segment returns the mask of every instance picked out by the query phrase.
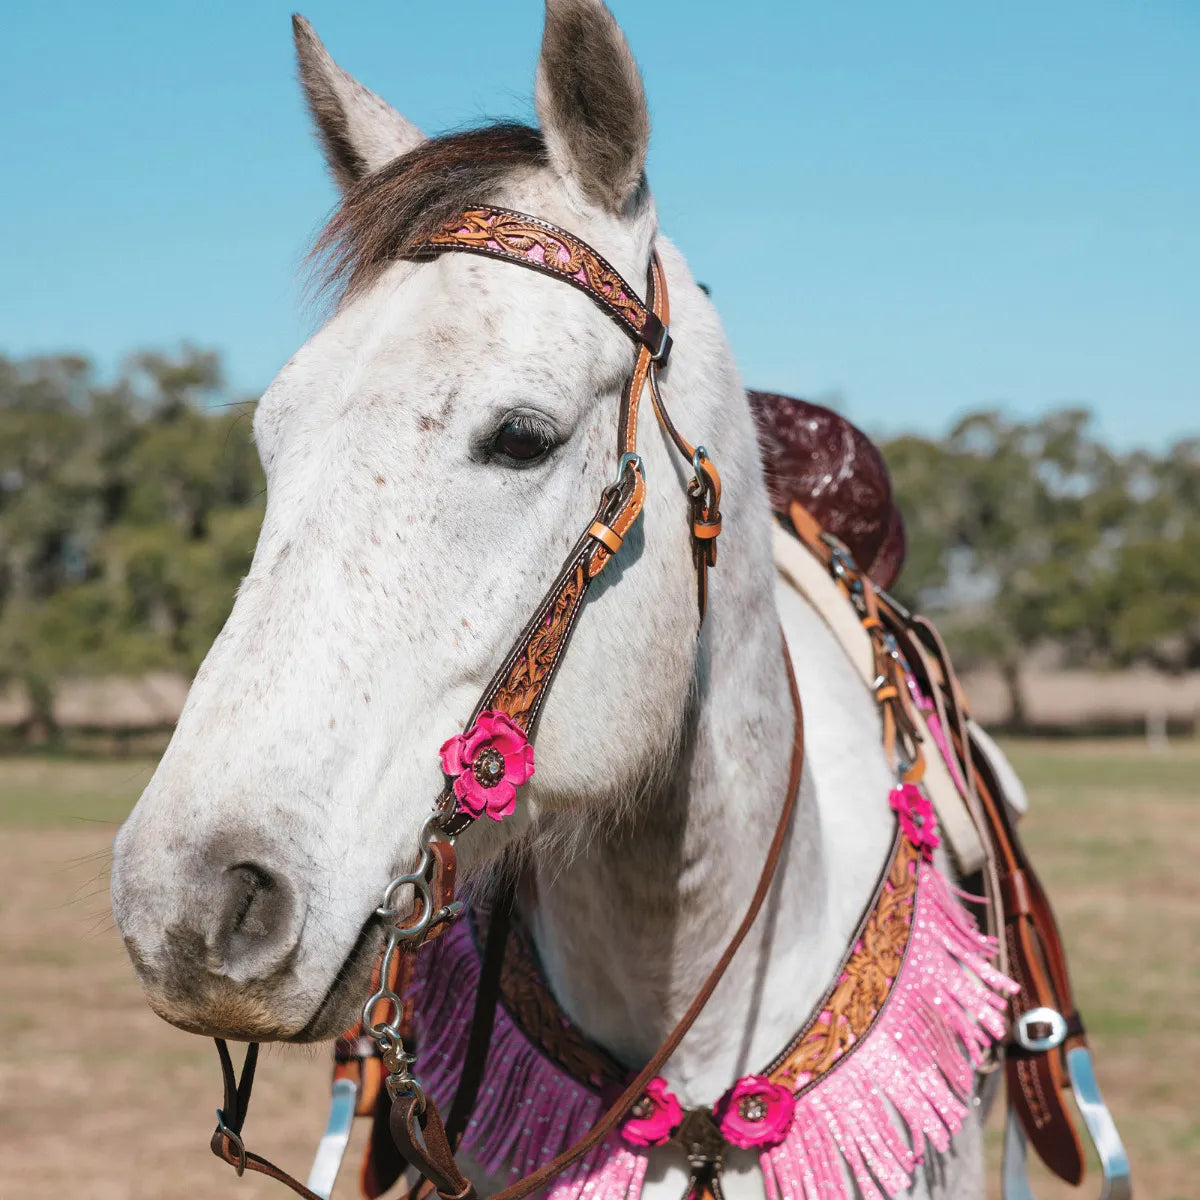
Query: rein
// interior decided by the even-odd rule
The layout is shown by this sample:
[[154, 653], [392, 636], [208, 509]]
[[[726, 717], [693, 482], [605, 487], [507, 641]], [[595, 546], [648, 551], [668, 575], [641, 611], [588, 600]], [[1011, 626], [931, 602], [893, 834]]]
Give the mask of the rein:
[[[684, 439], [667, 412], [658, 377], [672, 350], [667, 285], [657, 251], [651, 254], [645, 303], [606, 260], [572, 234], [540, 219], [506, 209], [483, 207], [457, 214], [438, 231], [399, 256], [420, 261], [458, 250], [508, 261], [571, 284], [596, 302], [636, 344], [635, 364], [623, 392], [618, 420], [617, 478], [603, 491], [595, 514], [479, 700], [467, 725], [472, 730], [482, 718], [502, 715], [528, 740], [593, 581], [620, 550], [645, 501], [646, 481], [637, 443], [640, 400], [648, 383], [656, 419], [694, 473], [687, 490], [700, 622], [707, 607], [707, 572], [716, 562], [716, 541], [721, 531], [721, 479], [704, 446]], [[476, 1191], [454, 1162], [454, 1147], [473, 1105], [477, 1074], [454, 1100], [450, 1136], [436, 1105], [409, 1070], [414, 1061], [401, 1039], [405, 1002], [396, 989], [401, 955], [413, 956], [463, 912], [463, 902], [455, 898], [455, 839], [481, 814], [468, 811], [448, 782], [419, 833], [420, 853], [417, 868], [390, 881], [376, 915], [389, 924], [378, 970], [379, 987], [364, 1004], [361, 1028], [377, 1045], [388, 1072], [385, 1083], [392, 1102], [390, 1129], [399, 1149], [445, 1200], [473, 1200]], [[794, 710], [795, 728], [787, 792], [759, 880], [744, 917], [692, 1003], [648, 1063], [586, 1136], [550, 1163], [496, 1195], [495, 1200], [520, 1200], [575, 1163], [618, 1125], [694, 1024], [756, 919], [770, 887], [794, 809], [803, 765], [803, 725], [799, 694], [785, 644], [783, 648]], [[225, 1042], [216, 1040], [224, 1083], [224, 1101], [211, 1142], [212, 1151], [242, 1174], [247, 1169], [277, 1179], [308, 1200], [321, 1200], [320, 1195], [262, 1157], [247, 1152], [241, 1134], [252, 1089], [258, 1046], [249, 1046], [240, 1080]], [[473, 1038], [486, 1048], [491, 1029], [481, 1027]], [[411, 906], [397, 899], [411, 887]]]

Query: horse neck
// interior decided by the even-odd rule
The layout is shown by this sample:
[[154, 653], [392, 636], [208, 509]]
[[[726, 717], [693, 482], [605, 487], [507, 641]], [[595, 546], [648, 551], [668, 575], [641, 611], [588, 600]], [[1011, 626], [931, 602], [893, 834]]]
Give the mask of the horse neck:
[[[706, 376], [725, 380], [725, 395], [715, 396], [710, 382], [710, 420], [693, 412], [691, 428], [711, 429], [713, 411], [725, 414], [719, 466], [730, 498], [708, 610], [697, 648], [695, 702], [684, 720], [682, 748], [673, 773], [598, 835], [588, 838], [567, 866], [538, 871], [537, 904], [530, 916], [541, 960], [558, 1001], [584, 1032], [631, 1067], [645, 1062], [688, 1007], [748, 908], [785, 799], [795, 724], [780, 634], [769, 516], [753, 425], [732, 363], [717, 363]], [[763, 1068], [827, 987], [887, 845], [882, 817], [873, 826], [869, 804], [878, 804], [887, 771], [860, 753], [875, 716], [842, 653], [810, 610], [790, 613], [788, 639], [802, 690], [811, 696], [810, 708], [833, 682], [851, 698], [831, 711], [805, 714], [810, 759], [830, 761], [829, 751], [860, 744], [859, 756], [880, 779], [846, 779], [844, 763], [826, 771], [827, 787], [809, 761], [777, 874], [762, 912], [723, 980], [665, 1072], [684, 1102], [712, 1102], [739, 1075]], [[680, 345], [687, 344], [688, 292], [673, 322]], [[855, 859], [859, 869], [840, 870], [833, 886], [827, 867], [831, 856]], [[678, 376], [671, 395], [698, 395], [697, 380]], [[831, 821], [818, 795], [838, 801]], [[872, 826], [855, 850], [854, 827]], [[811, 730], [817, 730], [826, 747], [813, 747]], [[716, 353], [727, 353], [717, 330]], [[677, 257], [666, 253], [670, 276]]]

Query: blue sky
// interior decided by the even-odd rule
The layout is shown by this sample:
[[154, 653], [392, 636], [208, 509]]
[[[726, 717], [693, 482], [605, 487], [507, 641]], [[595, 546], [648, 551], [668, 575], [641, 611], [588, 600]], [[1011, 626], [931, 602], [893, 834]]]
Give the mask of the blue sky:
[[[783, 3], [779, 0], [612, 0], [645, 74], [654, 125], [650, 172], [664, 226], [715, 293], [748, 383], [838, 401], [855, 420], [878, 432], [943, 430], [958, 412], [987, 405], [1027, 416], [1067, 403], [1092, 406], [1104, 433], [1126, 447], [1200, 433], [1200, 6], [1189, 0], [970, 3], [948, 0]], [[268, 0], [138, 3], [25, 3], [7, 14], [0, 49], [0, 136], [6, 167], [0, 195], [0, 352], [84, 350], [109, 368], [132, 348], [174, 346], [185, 338], [223, 352], [235, 391], [260, 391], [310, 330], [318, 315], [303, 304], [302, 256], [334, 199], [294, 81], [288, 5]], [[500, 116], [528, 117], [542, 15], [539, 0], [315, 0], [303, 9], [340, 63], [430, 132]]]

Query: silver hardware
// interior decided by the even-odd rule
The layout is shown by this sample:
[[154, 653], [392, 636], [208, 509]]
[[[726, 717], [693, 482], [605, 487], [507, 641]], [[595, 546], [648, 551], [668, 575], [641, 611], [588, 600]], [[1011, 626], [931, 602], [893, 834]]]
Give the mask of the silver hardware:
[[1090, 1052], [1084, 1045], [1068, 1050], [1066, 1056], [1069, 1075], [1076, 1103], [1095, 1148], [1102, 1170], [1103, 1182], [1100, 1200], [1133, 1200], [1129, 1160], [1112, 1116], [1103, 1099], [1096, 1081]]
[[216, 1113], [219, 1131], [232, 1143], [238, 1154], [238, 1161], [234, 1164], [236, 1173], [239, 1177], [243, 1175], [247, 1166], [247, 1152], [243, 1141], [239, 1134], [235, 1132], [226, 1125], [223, 1111], [218, 1108]]
[[427, 1103], [426, 1095], [420, 1083], [411, 1073], [410, 1068], [416, 1061], [416, 1056], [404, 1050], [402, 1043], [398, 1041], [393, 1042], [385, 1039], [380, 1042], [381, 1056], [389, 1072], [384, 1081], [390, 1097], [395, 1100], [402, 1095], [411, 1094], [416, 1098], [420, 1112], [424, 1113]]
[[692, 458], [692, 464], [694, 473], [697, 479], [702, 478], [702, 462], [712, 462], [705, 446], [701, 445], [697, 445], [694, 450]]
[[[1026, 1050], [1032, 1052], [1044, 1052], [1062, 1045], [1067, 1036], [1067, 1024], [1065, 1018], [1057, 1010], [1046, 1007], [1039, 1007], [1028, 1011], [1018, 1018], [1014, 1026], [1014, 1039]], [[1029, 1029], [1035, 1025], [1049, 1025], [1049, 1032], [1041, 1036], [1034, 1036]]]
[[[1068, 1050], [1066, 1057], [1072, 1091], [1100, 1162], [1103, 1178], [1100, 1200], [1133, 1200], [1129, 1160], [1109, 1111], [1102, 1098], [1095, 1080], [1090, 1053], [1085, 1046]], [[1003, 1159], [1003, 1200], [1034, 1200], [1028, 1177], [1027, 1154], [1027, 1137], [1014, 1108], [1009, 1107], [1005, 1129]]]
[[[380, 964], [380, 986], [367, 1000], [362, 1009], [362, 1027], [377, 1044], [389, 1073], [385, 1082], [392, 1098], [404, 1093], [416, 1094], [423, 1112], [425, 1104], [424, 1091], [408, 1069], [416, 1059], [404, 1050], [400, 1026], [404, 999], [390, 987], [391, 968], [401, 942], [420, 940], [435, 922], [455, 917], [462, 911], [463, 903], [458, 901], [435, 911], [433, 892], [428, 876], [434, 864], [432, 845], [434, 841], [445, 841], [453, 846], [455, 838], [442, 835], [439, 828], [439, 814], [436, 809], [422, 825], [419, 835], [420, 855], [416, 868], [393, 879], [388, 885], [376, 914], [387, 923], [385, 938]], [[413, 898], [421, 900], [421, 915], [407, 925], [396, 924], [403, 911], [396, 903], [396, 896], [405, 887], [413, 888]], [[390, 1006], [385, 1019], [376, 1019], [379, 1005]]]
[[665, 364], [669, 356], [672, 345], [672, 339], [669, 325], [660, 322], [660, 335], [657, 345], [653, 347], [648, 347], [652, 361], [656, 366]]
[[329, 1200], [344, 1158], [354, 1120], [358, 1089], [350, 1079], [338, 1079], [333, 1082], [329, 1114], [326, 1129], [318, 1145], [307, 1182], [307, 1188], [325, 1200]]
[[619, 487], [625, 475], [628, 466], [633, 465], [638, 474], [645, 476], [643, 461], [640, 455], [635, 452], [626, 452], [621, 455], [618, 465], [613, 487]]

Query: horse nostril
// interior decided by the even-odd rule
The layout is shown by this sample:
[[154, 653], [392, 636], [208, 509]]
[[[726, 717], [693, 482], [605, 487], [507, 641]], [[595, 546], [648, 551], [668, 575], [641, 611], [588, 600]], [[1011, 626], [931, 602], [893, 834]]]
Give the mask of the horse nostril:
[[259, 978], [280, 967], [296, 945], [299, 931], [298, 910], [294, 890], [285, 879], [254, 863], [241, 863], [225, 869], [222, 880], [222, 898], [212, 946], [220, 961], [222, 973], [236, 980]]

